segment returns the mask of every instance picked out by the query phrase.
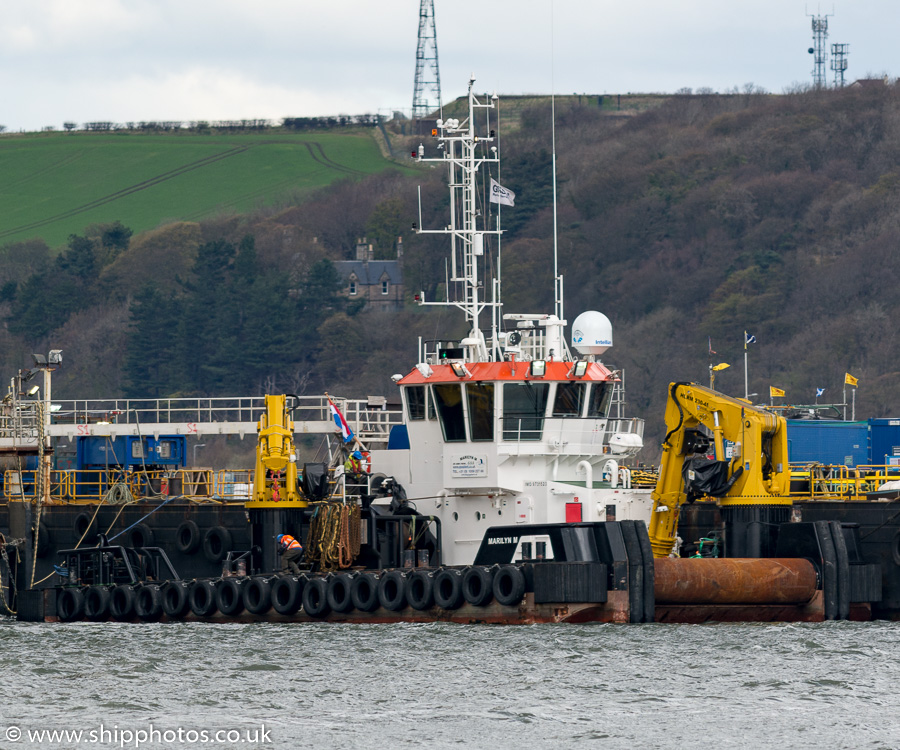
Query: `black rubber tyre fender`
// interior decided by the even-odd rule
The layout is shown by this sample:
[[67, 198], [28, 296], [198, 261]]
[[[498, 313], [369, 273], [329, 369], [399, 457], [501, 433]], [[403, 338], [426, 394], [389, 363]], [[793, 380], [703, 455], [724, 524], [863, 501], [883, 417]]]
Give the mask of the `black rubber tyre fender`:
[[492, 590], [493, 598], [500, 604], [504, 606], [516, 606], [520, 604], [525, 594], [526, 584], [524, 575], [520, 569], [514, 565], [504, 565], [497, 570], [493, 577]]
[[189, 588], [187, 584], [181, 581], [168, 581], [163, 586], [161, 590], [162, 602], [162, 606], [165, 613], [170, 619], [182, 619], [190, 609], [189, 592]]
[[232, 546], [232, 536], [229, 530], [222, 526], [216, 526], [207, 530], [203, 539], [203, 548], [205, 557], [211, 562], [219, 562], [226, 557]]
[[272, 606], [271, 591], [272, 586], [270, 580], [266, 578], [251, 578], [243, 585], [242, 590], [243, 606], [248, 612], [258, 615], [268, 612]]
[[228, 577], [221, 580], [216, 587], [216, 606], [221, 613], [228, 616], [234, 616], [239, 614], [244, 610], [242, 590], [245, 579], [232, 578]]
[[433, 592], [436, 605], [442, 609], [451, 610], [458, 609], [464, 602], [462, 587], [463, 576], [461, 570], [448, 568], [440, 570], [434, 579]]
[[378, 577], [372, 573], [361, 573], [355, 577], [351, 583], [350, 592], [352, 602], [355, 609], [365, 612], [371, 612], [378, 608], [379, 604], [378, 591]]
[[162, 614], [162, 599], [159, 586], [153, 585], [146, 585], [137, 589], [134, 609], [137, 616], [144, 621], [154, 621], [159, 619]]
[[380, 605], [384, 608], [390, 611], [398, 611], [404, 609], [407, 603], [406, 599], [407, 577], [401, 571], [395, 570], [391, 570], [384, 574], [380, 579], [378, 583], [378, 596]]
[[73, 530], [76, 536], [76, 542], [83, 537], [87, 533], [93, 519], [93, 514], [86, 512], [81, 512], [76, 517], [73, 523]]
[[200, 548], [202, 540], [201, 532], [197, 523], [192, 520], [184, 520], [177, 528], [175, 534], [175, 542], [177, 550], [183, 554], [193, 554]]
[[209, 617], [216, 612], [216, 592], [214, 584], [208, 580], [197, 580], [191, 586], [189, 592], [189, 605], [192, 612], [199, 617]]
[[38, 529], [37, 558], [45, 558], [51, 551], [52, 547], [52, 542], [49, 530], [44, 522], [42, 520], [39, 524]]
[[407, 583], [406, 598], [410, 606], [415, 609], [421, 611], [429, 609], [434, 605], [434, 573], [423, 570], [415, 570], [408, 576]]
[[462, 586], [463, 596], [466, 602], [475, 606], [485, 606], [490, 602], [493, 596], [492, 580], [493, 578], [491, 571], [486, 568], [473, 566], [466, 569], [463, 575]]
[[345, 613], [353, 609], [353, 604], [351, 596], [352, 576], [348, 574], [337, 574], [329, 577], [326, 595], [329, 607], [334, 611], [340, 613]]
[[109, 608], [111, 616], [117, 620], [130, 620], [134, 613], [135, 593], [134, 588], [128, 585], [119, 585], [112, 589], [110, 596]]
[[315, 577], [308, 580], [303, 590], [302, 597], [303, 610], [306, 615], [317, 618], [326, 616], [330, 609], [328, 602], [327, 595], [328, 585], [326, 580], [321, 577]]
[[110, 592], [108, 588], [100, 586], [90, 586], [84, 594], [84, 614], [87, 619], [94, 621], [101, 621], [107, 619], [109, 614]]
[[139, 523], [129, 530], [127, 538], [131, 547], [137, 548], [153, 546], [154, 540], [154, 534], [152, 529], [145, 523]]
[[80, 618], [83, 612], [84, 606], [84, 594], [81, 589], [73, 588], [63, 588], [58, 592], [57, 599], [57, 614], [61, 621], [67, 622], [71, 622]]
[[283, 576], [276, 579], [271, 585], [271, 593], [270, 597], [272, 606], [279, 614], [287, 616], [293, 615], [299, 610], [302, 603], [302, 596], [306, 581], [306, 577]]

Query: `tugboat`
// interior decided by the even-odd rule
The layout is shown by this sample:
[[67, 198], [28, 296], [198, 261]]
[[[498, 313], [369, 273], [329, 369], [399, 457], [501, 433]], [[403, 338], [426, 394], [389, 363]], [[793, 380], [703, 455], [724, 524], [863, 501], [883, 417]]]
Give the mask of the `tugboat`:
[[[468, 332], [461, 340], [420, 343], [418, 361], [406, 374], [396, 374], [403, 412], [384, 412], [373, 403], [274, 395], [256, 400], [224, 399], [214, 404], [64, 403], [51, 419], [49, 372], [61, 359], [36, 364], [45, 374], [43, 402], [16, 401], [25, 383], [16, 385], [0, 435], [17, 455], [30, 450], [34, 462], [6, 476], [5, 491], [15, 488], [0, 542], [3, 603], [22, 620], [149, 620], [390, 622], [439, 620], [495, 623], [750, 620], [810, 621], [868, 616], [881, 595], [881, 565], [862, 559], [857, 532], [834, 518], [816, 523], [791, 523], [786, 464], [774, 462], [773, 435], [782, 435], [783, 418], [759, 415], [749, 404], [679, 383], [667, 414], [673, 439], [659, 480], [643, 481], [630, 464], [642, 446], [643, 421], [623, 418], [620, 374], [599, 360], [612, 345], [612, 325], [602, 313], [588, 310], [573, 321], [570, 341], [566, 342], [562, 277], [555, 273], [554, 313], [503, 313], [500, 275], [489, 279], [490, 299], [483, 298], [483, 258], [498, 252], [503, 228], [477, 202], [488, 192], [499, 206], [513, 198], [487, 173], [500, 162], [490, 116], [497, 98], [478, 98], [469, 79], [467, 119], [437, 120], [430, 148], [420, 145], [413, 157], [448, 167], [450, 223], [429, 232], [448, 235], [451, 251], [445, 300], [418, 303], [456, 307], [464, 313]], [[238, 433], [257, 433], [257, 465], [245, 475], [180, 477], [162, 462], [166, 436]], [[76, 490], [91, 484], [84, 465], [73, 479], [49, 470], [53, 438], [128, 440], [134, 461], [119, 482], [102, 474], [88, 503]], [[704, 498], [726, 495], [724, 557], [687, 560], [671, 557], [679, 517], [702, 505], [711, 522], [719, 507]], [[293, 435], [327, 430], [334, 440], [328, 463], [297, 465]], [[284, 569], [278, 542], [286, 534], [306, 546], [301, 565]], [[765, 426], [757, 437], [758, 456], [740, 453], [742, 431], [752, 415]], [[722, 481], [689, 487], [703, 460], [712, 460]], [[762, 510], [742, 493], [744, 487], [777, 487]], [[691, 417], [675, 394], [692, 394]], [[737, 465], [742, 455], [748, 459], [743, 481]], [[488, 178], [489, 192], [478, 189], [479, 176]], [[697, 527], [696, 513], [681, 528]]]

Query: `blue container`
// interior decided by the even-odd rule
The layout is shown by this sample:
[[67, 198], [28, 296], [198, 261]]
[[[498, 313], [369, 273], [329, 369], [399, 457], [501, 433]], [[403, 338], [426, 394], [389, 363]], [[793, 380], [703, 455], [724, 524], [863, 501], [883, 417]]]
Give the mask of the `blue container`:
[[78, 437], [76, 449], [76, 467], [80, 469], [115, 467], [129, 468], [154, 467], [177, 468], [186, 466], [186, 437], [179, 435], [162, 435], [157, 439], [153, 437], [123, 436], [112, 438], [93, 436]]
[[787, 420], [789, 462], [802, 463], [809, 462], [853, 466], [869, 464], [869, 426], [867, 422]]
[[890, 464], [900, 464], [900, 419], [879, 418], [881, 419], [869, 419], [869, 446], [870, 462], [875, 465]]

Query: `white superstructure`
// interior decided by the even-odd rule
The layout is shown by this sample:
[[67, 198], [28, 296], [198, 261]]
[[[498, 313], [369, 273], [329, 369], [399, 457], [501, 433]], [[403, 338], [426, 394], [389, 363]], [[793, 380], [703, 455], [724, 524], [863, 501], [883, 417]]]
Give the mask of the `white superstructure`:
[[[417, 231], [448, 234], [451, 248], [447, 299], [423, 304], [456, 306], [464, 311], [470, 331], [462, 341], [422, 348], [419, 364], [397, 381], [402, 395], [405, 424], [394, 428], [388, 450], [371, 451], [372, 472], [395, 477], [420, 513], [441, 518], [445, 564], [471, 564], [488, 527], [517, 524], [638, 519], [650, 522], [650, 489], [632, 489], [630, 470], [623, 464], [642, 448], [643, 420], [609, 417], [618, 377], [597, 359], [612, 343], [611, 324], [601, 312], [582, 313], [573, 326], [572, 345], [583, 358], [574, 358], [566, 342], [559, 294], [556, 314], [502, 314], [499, 274], [491, 280], [491, 300], [481, 298], [484, 256], [497, 250], [502, 232], [498, 224], [488, 227], [487, 211], [478, 206], [480, 172], [500, 163], [489, 116], [497, 96], [482, 102], [473, 94], [474, 78], [469, 83], [469, 116], [465, 121], [439, 120], [435, 148], [441, 158], [426, 158], [424, 145], [417, 150], [420, 161], [444, 163], [449, 169], [450, 223], [442, 229]], [[542, 553], [541, 538], [522, 537], [525, 544], [536, 546], [518, 550], [516, 557]], [[485, 308], [491, 311], [490, 329], [486, 336], [478, 321]], [[475, 115], [485, 112], [484, 126], [476, 127]]]

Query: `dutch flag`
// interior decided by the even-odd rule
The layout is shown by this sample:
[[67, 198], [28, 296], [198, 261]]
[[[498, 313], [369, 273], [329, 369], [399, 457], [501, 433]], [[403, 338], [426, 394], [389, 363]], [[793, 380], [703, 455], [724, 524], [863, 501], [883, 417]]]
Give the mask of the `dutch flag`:
[[330, 398], [328, 396], [329, 407], [333, 418], [336, 425], [340, 431], [344, 442], [347, 443], [353, 440], [354, 435], [345, 418]]

